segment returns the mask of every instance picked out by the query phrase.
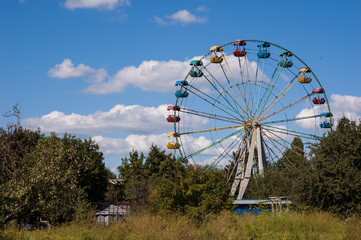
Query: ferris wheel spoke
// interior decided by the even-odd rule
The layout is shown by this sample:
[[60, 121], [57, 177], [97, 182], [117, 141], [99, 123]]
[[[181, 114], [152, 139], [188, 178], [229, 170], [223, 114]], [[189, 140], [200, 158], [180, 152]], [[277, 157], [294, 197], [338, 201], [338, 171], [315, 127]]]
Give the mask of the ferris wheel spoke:
[[247, 74], [248, 83], [250, 92], [250, 96], [252, 109], [251, 115], [253, 118], [254, 107], [253, 103], [253, 99], [251, 87], [250, 77], [249, 74], [247, 62], [248, 62], [247, 59], [246, 55], [245, 58], [245, 66]]
[[238, 138], [241, 138], [244, 134], [244, 132], [242, 132], [231, 142], [233, 143], [229, 144], [227, 148], [221, 153], [220, 154], [207, 169], [208, 170], [210, 170], [217, 166], [221, 160], [225, 158], [234, 148], [238, 143], [239, 145], [240, 139]]
[[262, 125], [262, 127], [271, 131], [273, 131], [289, 135], [296, 136], [313, 140], [317, 140], [320, 138], [315, 135], [301, 132], [300, 132], [293, 130], [281, 128], [270, 125]]
[[207, 118], [211, 118], [217, 120], [233, 123], [240, 124], [238, 123], [243, 123], [243, 122], [236, 118], [232, 118], [216, 114], [209, 113], [196, 110], [185, 108], [181, 108], [180, 111], [181, 112], [189, 114], [191, 114]]
[[[294, 80], [298, 79], [297, 78], [297, 74], [296, 77], [288, 83], [286, 87], [283, 89], [281, 91], [266, 107], [262, 109], [258, 116], [258, 118], [262, 118], [280, 99], [282, 99], [283, 96], [298, 82]], [[261, 117], [259, 117], [260, 116], [261, 114]]]
[[[274, 132], [267, 129], [264, 129], [271, 134], [284, 142], [289, 145], [293, 147], [307, 155], [310, 156], [310, 154], [306, 152], [302, 149], [294, 145], [288, 141], [274, 133]], [[286, 146], [281, 143], [277, 141], [273, 138], [273, 140], [277, 142], [279, 144], [287, 149], [287, 147], [288, 146]], [[298, 155], [301, 156], [303, 156], [292, 150], [292, 148], [288, 148], [289, 149]]]
[[[226, 59], [226, 57], [223, 52], [221, 52], [229, 71], [230, 72], [235, 83], [243, 99], [247, 110], [249, 113], [248, 117], [252, 116], [252, 112], [250, 110], [246, 101], [245, 96], [242, 92], [239, 87], [239, 85], [229, 65]], [[234, 93], [233, 88], [230, 83], [225, 71], [223, 68], [222, 64], [221, 66], [222, 70], [231, 88]], [[236, 96], [235, 92], [234, 95]], [[238, 99], [237, 100], [238, 102]]]
[[307, 95], [288, 105], [274, 112], [273, 113], [266, 116], [260, 119], [262, 121], [271, 117], [285, 110], [302, 101], [303, 100], [304, 100], [312, 96], [313, 95], [315, 94], [313, 93], [311, 93]]
[[[244, 116], [246, 116], [244, 109], [241, 106], [235, 94], [236, 99], [233, 98], [223, 86], [219, 82], [209, 71], [205, 66], [204, 68], [212, 78], [213, 80], [217, 82], [217, 83], [223, 90], [236, 104], [241, 110], [243, 114], [244, 115], [240, 114], [240, 115], [243, 120], [245, 120]], [[223, 99], [231, 105], [228, 100], [218, 89], [206, 76], [204, 76], [207, 80], [220, 95]], [[232, 86], [231, 87], [231, 88], [234, 94], [234, 92]], [[233, 105], [232, 106], [234, 109]]]
[[[196, 96], [207, 102], [216, 108], [229, 115], [235, 118], [238, 118], [224, 109], [225, 108], [241, 116], [238, 111], [228, 102], [230, 106], [232, 106], [232, 108], [231, 108], [228, 106], [210, 96], [206, 94], [194, 87], [191, 87], [196, 90], [198, 91], [196, 92], [188, 88], [187, 90], [194, 94]], [[202, 96], [197, 93], [200, 93], [204, 95], [214, 101], [215, 102], [213, 102]], [[224, 108], [220, 107], [223, 106]]]
[[[284, 153], [278, 146], [277, 144], [273, 142], [273, 140], [269, 138], [270, 143], [278, 150], [282, 157], [283, 157], [284, 161], [279, 161], [288, 171], [292, 173], [293, 172], [291, 168], [296, 169], [296, 167], [293, 163]], [[278, 158], [279, 160], [283, 159], [279, 157], [278, 156], [273, 150], [271, 147], [270, 147], [267, 148], [274, 154], [275, 158]], [[286, 161], [288, 161], [288, 164], [286, 164]]]
[[[270, 96], [275, 84], [276, 84], [278, 78], [273, 82], [273, 81], [273, 78], [277, 71], [279, 66], [279, 64], [281, 60], [280, 59], [275, 69], [274, 70], [272, 75], [268, 83], [266, 90], [265, 90], [263, 95], [261, 99], [258, 103], [258, 106], [257, 106], [255, 114], [258, 113], [259, 110], [261, 105], [262, 105], [263, 100], [267, 92], [269, 92], [269, 93], [266, 100], [265, 100], [264, 104], [262, 108], [263, 109], [265, 104], [267, 103], [269, 96]], [[270, 91], [268, 90], [271, 85], [271, 83], [272, 85], [272, 86]], [[264, 64], [266, 60], [264, 58]], [[274, 83], [272, 84], [272, 83], [272, 82]]]
[[172, 135], [177, 136], [189, 134], [201, 133], [208, 132], [223, 130], [225, 130], [235, 128], [242, 128], [248, 125], [246, 124], [241, 124], [243, 125], [238, 125], [223, 127], [214, 128], [201, 130], [192, 131], [184, 132], [176, 132]]
[[189, 155], [184, 157], [184, 160], [186, 160], [207, 150], [214, 146], [218, 145], [219, 144], [233, 136], [236, 135], [241, 132], [245, 130], [242, 128], [220, 139], [205, 147]]
[[285, 119], [271, 121], [265, 122], [263, 122], [263, 124], [278, 123], [285, 122], [289, 122], [293, 121], [302, 120], [313, 118], [322, 117], [322, 114], [319, 114], [311, 116], [300, 117]]

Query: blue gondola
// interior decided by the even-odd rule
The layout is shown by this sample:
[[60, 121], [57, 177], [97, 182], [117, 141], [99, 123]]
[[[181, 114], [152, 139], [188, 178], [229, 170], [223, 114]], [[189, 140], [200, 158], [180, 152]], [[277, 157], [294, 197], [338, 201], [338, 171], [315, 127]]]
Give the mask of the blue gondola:
[[175, 93], [175, 96], [181, 98], [185, 98], [190, 94], [186, 91], [184, 91], [182, 92], [181, 90], [177, 90]]
[[332, 113], [328, 112], [323, 112], [325, 113], [321, 113], [320, 116], [325, 117], [331, 117], [334, 115]]
[[259, 48], [259, 52], [257, 54], [258, 57], [261, 58], [269, 58], [271, 54], [270, 53], [268, 50], [268, 49], [270, 46], [270, 44], [268, 43], [262, 43], [256, 46]]
[[325, 121], [321, 123], [320, 122], [320, 127], [323, 128], [330, 128], [330, 123]]
[[201, 66], [203, 66], [203, 62], [200, 60], [192, 60], [190, 63], [190, 65]]
[[293, 66], [293, 62], [289, 60], [281, 60], [279, 64], [280, 66], [284, 68], [288, 68]]
[[203, 72], [199, 70], [191, 70], [189, 74], [191, 77], [202, 77], [203, 76]]
[[188, 86], [189, 85], [187, 81], [176, 81], [175, 86]]

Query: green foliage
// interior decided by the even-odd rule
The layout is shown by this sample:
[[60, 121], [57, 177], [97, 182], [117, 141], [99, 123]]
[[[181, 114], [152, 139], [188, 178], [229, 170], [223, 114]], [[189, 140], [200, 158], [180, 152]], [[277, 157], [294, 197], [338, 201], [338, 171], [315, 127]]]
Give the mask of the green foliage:
[[176, 212], [185, 213], [199, 219], [203, 218], [208, 214], [218, 212], [225, 208], [229, 208], [230, 200], [228, 196], [229, 192], [229, 185], [226, 184], [224, 178], [224, 171], [216, 169], [210, 172], [206, 171], [205, 167], [186, 165], [176, 160], [171, 154], [167, 154], [155, 146], [151, 146], [150, 150], [147, 157], [134, 151], [130, 154], [129, 158], [122, 158], [122, 165], [118, 167], [119, 172], [124, 184], [125, 189], [124, 200], [139, 204], [147, 204], [153, 212], [162, 213]]
[[347, 216], [356, 213], [361, 214], [360, 208], [361, 202], [361, 124], [356, 125], [356, 122], [343, 117], [339, 121], [335, 131], [330, 132], [327, 136], [325, 136], [317, 143], [312, 146], [312, 152], [315, 156], [312, 160], [312, 170], [301, 176], [302, 184], [297, 185], [297, 190], [299, 194], [295, 195], [295, 200], [299, 203], [323, 210], [332, 212], [342, 216]]
[[40, 130], [34, 131], [24, 129], [20, 126], [11, 125], [6, 129], [1, 129], [0, 142], [0, 160], [2, 167], [0, 171], [0, 227], [15, 218], [18, 223], [34, 223], [39, 217], [48, 218], [53, 223], [68, 221], [81, 216], [77, 213], [89, 208], [88, 201], [100, 201], [104, 199], [107, 182], [107, 172], [103, 162], [103, 158], [97, 146], [91, 139], [83, 141], [72, 136], [65, 134], [62, 139], [53, 134], [47, 136], [41, 135]]

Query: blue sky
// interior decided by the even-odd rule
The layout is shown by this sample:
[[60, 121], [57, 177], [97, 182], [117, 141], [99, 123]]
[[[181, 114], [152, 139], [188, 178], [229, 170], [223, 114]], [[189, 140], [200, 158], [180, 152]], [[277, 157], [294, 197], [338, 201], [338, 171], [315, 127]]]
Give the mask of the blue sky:
[[[164, 105], [175, 103], [172, 86], [175, 80], [181, 80], [189, 69], [185, 67], [192, 58], [206, 54], [211, 46], [224, 44], [239, 39], [252, 39], [269, 41], [291, 50], [310, 66], [326, 90], [333, 112], [337, 116], [346, 115], [357, 119], [361, 114], [361, 86], [359, 73], [361, 49], [359, 45], [361, 37], [361, 2], [356, 0], [331, 1], [252, 1], [233, 1], [189, 0], [179, 1], [95, 0], [2, 0], [0, 4], [0, 75], [2, 86], [0, 109], [1, 113], [7, 112], [15, 103], [20, 103], [23, 126], [34, 128], [40, 126], [43, 132], [71, 133], [82, 138], [92, 137], [97, 140], [105, 156], [106, 165], [111, 168], [118, 166], [122, 157], [134, 148], [146, 152], [151, 141], [161, 146], [165, 132]], [[0, 123], [4, 127], [9, 119], [1, 118]]]

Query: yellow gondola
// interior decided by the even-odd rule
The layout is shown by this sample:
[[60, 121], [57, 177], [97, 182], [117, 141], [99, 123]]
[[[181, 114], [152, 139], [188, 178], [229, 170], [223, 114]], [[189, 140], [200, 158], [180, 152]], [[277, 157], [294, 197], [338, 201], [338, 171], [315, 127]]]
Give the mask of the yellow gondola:
[[165, 146], [169, 149], [179, 149], [180, 145], [177, 143], [173, 144], [175, 143], [170, 142]]
[[223, 59], [223, 57], [212, 56], [210, 59], [211, 62], [214, 63], [222, 63]]
[[301, 83], [309, 83], [313, 80], [312, 79], [311, 77], [307, 77], [303, 76], [299, 78], [298, 77], [298, 81]]
[[220, 52], [223, 51], [223, 47], [219, 46], [212, 46], [210, 49], [210, 51], [216, 52]]
[[300, 74], [302, 72], [307, 73], [311, 72], [310, 68], [306, 67], [302, 67], [304, 68], [300, 68], [299, 70]]

